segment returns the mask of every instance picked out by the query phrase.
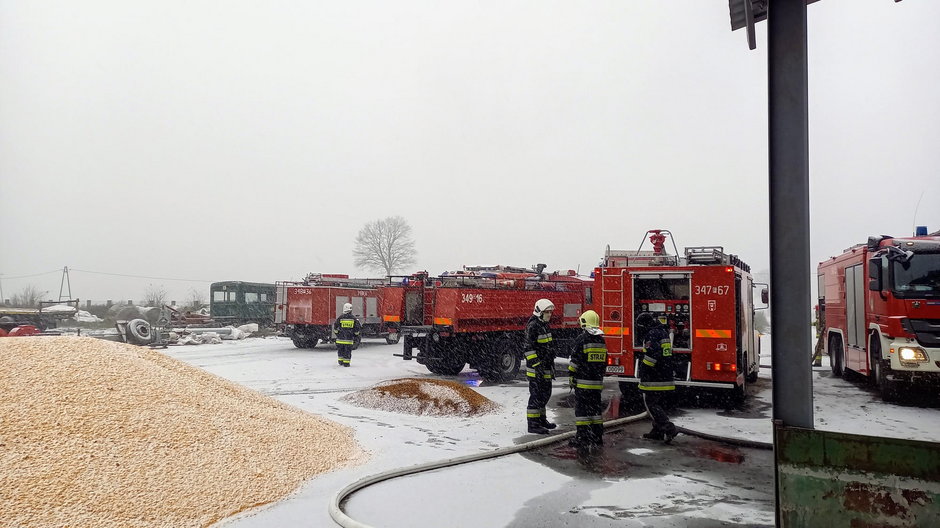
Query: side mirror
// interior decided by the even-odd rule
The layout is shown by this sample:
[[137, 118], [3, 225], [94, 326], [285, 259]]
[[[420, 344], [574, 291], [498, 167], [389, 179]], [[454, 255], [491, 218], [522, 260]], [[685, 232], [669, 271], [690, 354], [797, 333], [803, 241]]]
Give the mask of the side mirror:
[[761, 286], [763, 287], [760, 291], [760, 298], [763, 306], [753, 308], [757, 310], [769, 309], [769, 285], [766, 283], [758, 283], [756, 282], [752, 284], [752, 287], [757, 287]]
[[868, 290], [872, 291], [881, 291], [883, 287], [882, 258], [876, 258], [870, 259], [868, 263], [869, 268], [868, 272], [869, 278]]

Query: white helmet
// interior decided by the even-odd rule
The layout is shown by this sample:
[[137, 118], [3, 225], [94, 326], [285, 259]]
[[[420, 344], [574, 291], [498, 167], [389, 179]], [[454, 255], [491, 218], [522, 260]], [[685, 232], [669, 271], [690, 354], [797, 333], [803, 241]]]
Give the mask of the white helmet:
[[544, 298], [538, 300], [535, 304], [533, 312], [533, 315], [539, 316], [541, 317], [544, 312], [548, 312], [553, 311], [555, 307], [553, 303], [549, 300]]
[[343, 306], [343, 313], [351, 313], [353, 308], [352, 304], [350, 303], [345, 303]]

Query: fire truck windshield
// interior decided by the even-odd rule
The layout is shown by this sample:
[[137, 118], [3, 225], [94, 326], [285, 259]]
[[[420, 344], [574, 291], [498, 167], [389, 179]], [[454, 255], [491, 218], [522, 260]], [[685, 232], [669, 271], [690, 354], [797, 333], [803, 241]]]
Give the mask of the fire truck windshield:
[[900, 297], [940, 297], [940, 253], [917, 253], [906, 262], [893, 261], [894, 291]]

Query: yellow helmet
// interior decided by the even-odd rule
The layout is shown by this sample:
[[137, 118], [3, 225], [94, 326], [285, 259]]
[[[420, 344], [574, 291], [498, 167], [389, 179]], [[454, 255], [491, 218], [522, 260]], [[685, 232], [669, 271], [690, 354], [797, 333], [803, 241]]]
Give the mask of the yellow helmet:
[[579, 319], [581, 328], [598, 328], [600, 325], [599, 316], [595, 311], [591, 310], [587, 310], [581, 314]]

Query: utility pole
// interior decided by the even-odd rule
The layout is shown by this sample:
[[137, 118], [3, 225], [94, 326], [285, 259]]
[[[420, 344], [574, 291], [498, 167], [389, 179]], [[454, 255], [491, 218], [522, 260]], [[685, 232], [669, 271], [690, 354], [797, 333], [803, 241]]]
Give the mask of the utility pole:
[[63, 268], [62, 277], [60, 283], [59, 302], [63, 301], [63, 291], [65, 285], [68, 289], [68, 295], [66, 300], [72, 300], [72, 295], [70, 285], [69, 273], [67, 265]]

